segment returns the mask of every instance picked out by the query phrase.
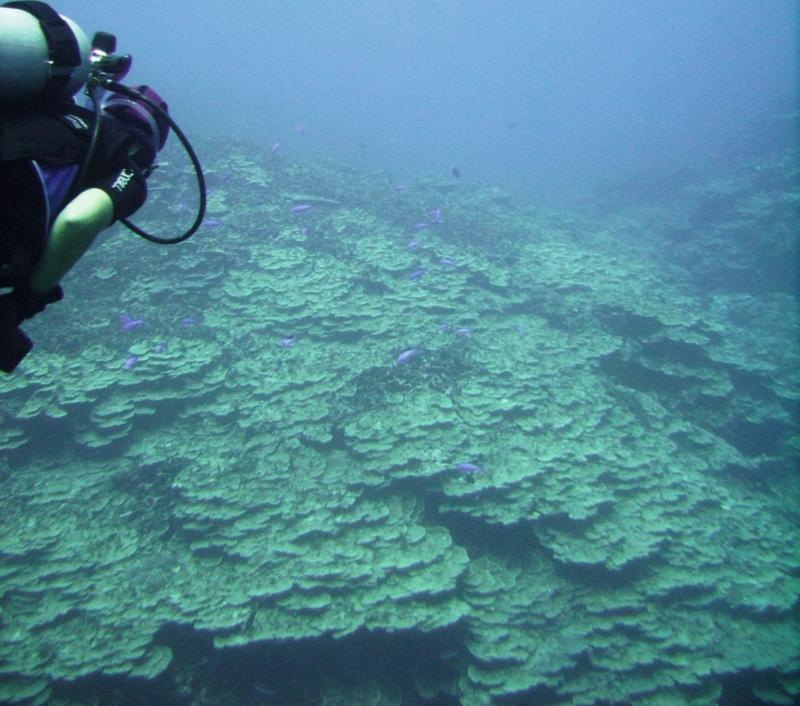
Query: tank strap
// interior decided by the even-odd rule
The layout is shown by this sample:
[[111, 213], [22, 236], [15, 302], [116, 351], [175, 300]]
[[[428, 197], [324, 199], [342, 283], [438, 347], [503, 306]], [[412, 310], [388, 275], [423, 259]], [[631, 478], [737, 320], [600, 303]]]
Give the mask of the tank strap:
[[21, 0], [6, 3], [2, 6], [22, 10], [34, 16], [39, 22], [49, 48], [49, 57], [52, 62], [51, 76], [43, 92], [43, 99], [45, 104], [56, 104], [59, 100], [71, 78], [74, 70], [82, 64], [79, 44], [72, 30], [66, 21], [51, 7], [47, 3], [36, 0]]

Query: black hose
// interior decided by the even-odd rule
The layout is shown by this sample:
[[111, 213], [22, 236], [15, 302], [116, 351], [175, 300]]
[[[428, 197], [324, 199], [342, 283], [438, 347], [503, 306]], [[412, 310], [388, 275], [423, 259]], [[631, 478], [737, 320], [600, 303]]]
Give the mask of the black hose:
[[[188, 154], [194, 168], [199, 190], [200, 202], [196, 218], [190, 228], [182, 235], [171, 238], [161, 238], [153, 235], [138, 227], [127, 219], [119, 219], [123, 224], [133, 232], [146, 240], [159, 244], [173, 244], [185, 241], [195, 233], [201, 225], [205, 215], [207, 199], [205, 180], [201, 165], [194, 150], [183, 132], [170, 116], [156, 103], [140, 93], [114, 81], [104, 81], [101, 87], [112, 92], [124, 95], [134, 100], [143, 102], [159, 113], [167, 121]], [[89, 147], [70, 193], [69, 200], [82, 190], [82, 186], [94, 155], [99, 137], [102, 113], [96, 93], [100, 86], [95, 85], [88, 90], [94, 107], [95, 123]]]
[[65, 202], [69, 202], [79, 193], [83, 190], [83, 185], [95, 152], [100, 133], [101, 117], [100, 105], [96, 93], [99, 87], [95, 85], [90, 87], [88, 92], [93, 105], [95, 116], [95, 121], [92, 135], [87, 152]]
[[145, 96], [121, 84], [114, 82], [109, 82], [106, 87], [113, 92], [122, 94], [134, 100], [143, 102], [158, 112], [161, 116], [165, 118], [183, 146], [191, 161], [195, 171], [199, 190], [200, 202], [196, 218], [191, 227], [182, 235], [171, 238], [160, 238], [145, 231], [126, 219], [120, 219], [123, 224], [136, 234], [151, 242], [162, 244], [175, 244], [186, 240], [196, 232], [202, 223], [205, 215], [207, 198], [205, 180], [201, 165], [194, 150], [183, 132], [170, 116], [156, 103]]

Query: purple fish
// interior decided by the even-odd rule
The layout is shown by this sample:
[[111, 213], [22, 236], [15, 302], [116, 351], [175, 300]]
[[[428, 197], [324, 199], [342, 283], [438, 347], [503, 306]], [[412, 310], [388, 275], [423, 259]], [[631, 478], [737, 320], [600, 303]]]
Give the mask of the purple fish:
[[167, 343], [165, 342], [159, 342], [153, 347], [153, 351], [157, 353], [162, 353], [166, 351], [167, 347]]
[[208, 218], [203, 221], [203, 225], [206, 227], [213, 228], [221, 226], [224, 222], [221, 220], [212, 218]]
[[469, 328], [465, 327], [461, 327], [456, 330], [456, 335], [467, 337], [472, 335], [472, 330]]
[[310, 204], [300, 204], [292, 207], [291, 212], [295, 214], [301, 213], [312, 209], [314, 207]]
[[428, 228], [428, 223], [424, 222], [418, 222], [413, 225], [413, 229], [420, 230]]
[[306, 133], [304, 127], [301, 125], [296, 125], [294, 129], [296, 133], [302, 137], [304, 137]]
[[280, 340], [279, 344], [285, 348], [290, 348], [296, 343], [296, 339], [295, 335], [290, 337], [285, 337]]
[[455, 468], [459, 473], [466, 474], [475, 474], [484, 473], [485, 469], [478, 465], [473, 463], [458, 463]]
[[271, 150], [271, 154], [274, 155], [280, 150], [281, 144], [278, 140], [272, 146]]
[[144, 319], [134, 319], [130, 317], [125, 314], [121, 314], [119, 318], [121, 322], [121, 327], [123, 331], [127, 332], [131, 331], [144, 323]]
[[426, 268], [421, 268], [416, 270], [408, 275], [408, 280], [416, 280], [421, 278], [426, 272]]
[[446, 322], [444, 322], [439, 324], [437, 328], [438, 332], [442, 333], [447, 331], [450, 330], [450, 324]]
[[123, 370], [131, 370], [139, 361], [139, 356], [135, 355], [130, 355], [126, 360], [123, 366]]
[[447, 257], [443, 257], [438, 260], [440, 265], [447, 267], [454, 267], [456, 263], [455, 262], [452, 258]]
[[194, 326], [197, 324], [197, 320], [192, 317], [186, 317], [180, 320], [180, 322], [181, 326], [188, 327]]
[[433, 223], [437, 224], [441, 223], [441, 208], [437, 207], [428, 213]]
[[417, 240], [413, 240], [408, 243], [407, 248], [410, 250], [414, 250], [420, 247], [421, 243]]
[[407, 362], [416, 356], [420, 351], [416, 348], [412, 348], [405, 351], [398, 355], [395, 361], [395, 365], [401, 365]]
[[403, 191], [407, 189], [407, 185], [398, 184], [393, 187], [393, 190], [397, 192]]

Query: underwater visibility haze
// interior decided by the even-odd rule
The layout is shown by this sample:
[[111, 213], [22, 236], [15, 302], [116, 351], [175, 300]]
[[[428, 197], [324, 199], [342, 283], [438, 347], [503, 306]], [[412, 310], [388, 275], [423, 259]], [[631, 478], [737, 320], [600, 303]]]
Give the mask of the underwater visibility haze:
[[[601, 706], [787, 706], [800, 703], [800, 379], [797, 5], [789, 1], [561, 2], [139, 2], [127, 7], [69, 0], [53, 5], [85, 29], [111, 31], [134, 61], [127, 83], [149, 83], [163, 96], [200, 157], [208, 186], [207, 212], [200, 230], [185, 243], [160, 248], [115, 225], [63, 281], [66, 298], [24, 326], [37, 345], [15, 372], [0, 379], [0, 703], [30, 706]], [[164, 237], [186, 230], [198, 203], [192, 168], [173, 135], [150, 182], [148, 203], [133, 220]]]
[[102, 28], [119, 36], [119, 51], [134, 55], [130, 82], [154, 84], [188, 133], [233, 136], [270, 146], [279, 141], [284, 156], [332, 159], [369, 170], [390, 170], [403, 178], [447, 171], [455, 164], [469, 183], [486, 183], [557, 205], [577, 196], [601, 177], [629, 173], [633, 165], [704, 155], [758, 117], [776, 100], [797, 99], [798, 9], [792, 0], [619, 1], [471, 0], [326, 0], [311, 2], [205, 0], [192, 3], [143, 0], [116, 10], [93, 0], [67, 0], [60, 6], [89, 32]]

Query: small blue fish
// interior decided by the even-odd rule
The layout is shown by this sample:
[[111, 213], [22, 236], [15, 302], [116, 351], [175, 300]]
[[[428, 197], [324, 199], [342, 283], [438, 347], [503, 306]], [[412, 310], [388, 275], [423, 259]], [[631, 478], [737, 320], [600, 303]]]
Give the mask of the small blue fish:
[[181, 326], [188, 327], [194, 326], [197, 324], [197, 320], [192, 317], [186, 317], [180, 320], [180, 322]]
[[398, 184], [393, 187], [393, 190], [397, 192], [403, 191], [407, 189], [407, 186], [402, 184]]
[[413, 225], [414, 230], [420, 230], [428, 228], [428, 223], [424, 222], [418, 222]]
[[303, 126], [298, 124], [299, 125], [296, 125], [294, 129], [297, 134], [302, 137], [305, 137], [305, 130]]
[[280, 150], [281, 144], [278, 140], [272, 146], [271, 150], [271, 154], [274, 155]]
[[203, 221], [203, 226], [211, 228], [215, 228], [223, 225], [223, 221], [218, 219], [208, 218]]
[[128, 357], [123, 365], [123, 370], [130, 370], [135, 367], [135, 366], [139, 361], [139, 356], [135, 355], [132, 355]]
[[153, 347], [153, 351], [157, 353], [162, 353], [166, 351], [167, 349], [167, 343], [165, 342], [159, 342]]
[[477, 474], [484, 473], [485, 469], [477, 464], [471, 463], [460, 463], [455, 466], [455, 468], [458, 472], [464, 474]]
[[395, 361], [395, 365], [399, 366], [409, 361], [420, 353], [417, 348], [412, 348], [405, 351], [398, 355]]
[[289, 348], [294, 346], [296, 342], [296, 336], [292, 336], [290, 337], [286, 337], [281, 339], [279, 343], [283, 348]]
[[447, 267], [453, 267], [456, 265], [455, 261], [451, 258], [447, 257], [442, 257], [438, 261], [440, 265]]
[[466, 327], [461, 327], [456, 330], [456, 333], [458, 336], [467, 337], [472, 335], [472, 331], [470, 328]]
[[292, 207], [291, 212], [295, 214], [301, 213], [312, 209], [314, 207], [310, 204], [300, 204]]
[[121, 322], [121, 327], [123, 331], [128, 332], [138, 327], [144, 323], [144, 319], [136, 319], [132, 318], [125, 314], [121, 314], [119, 318]]
[[437, 224], [441, 223], [441, 208], [437, 207], [428, 213], [433, 223]]
[[419, 248], [421, 244], [419, 240], [413, 240], [408, 243], [407, 248], [410, 250], [414, 250]]
[[421, 268], [416, 270], [408, 275], [408, 280], [416, 280], [421, 278], [426, 272], [426, 268]]

